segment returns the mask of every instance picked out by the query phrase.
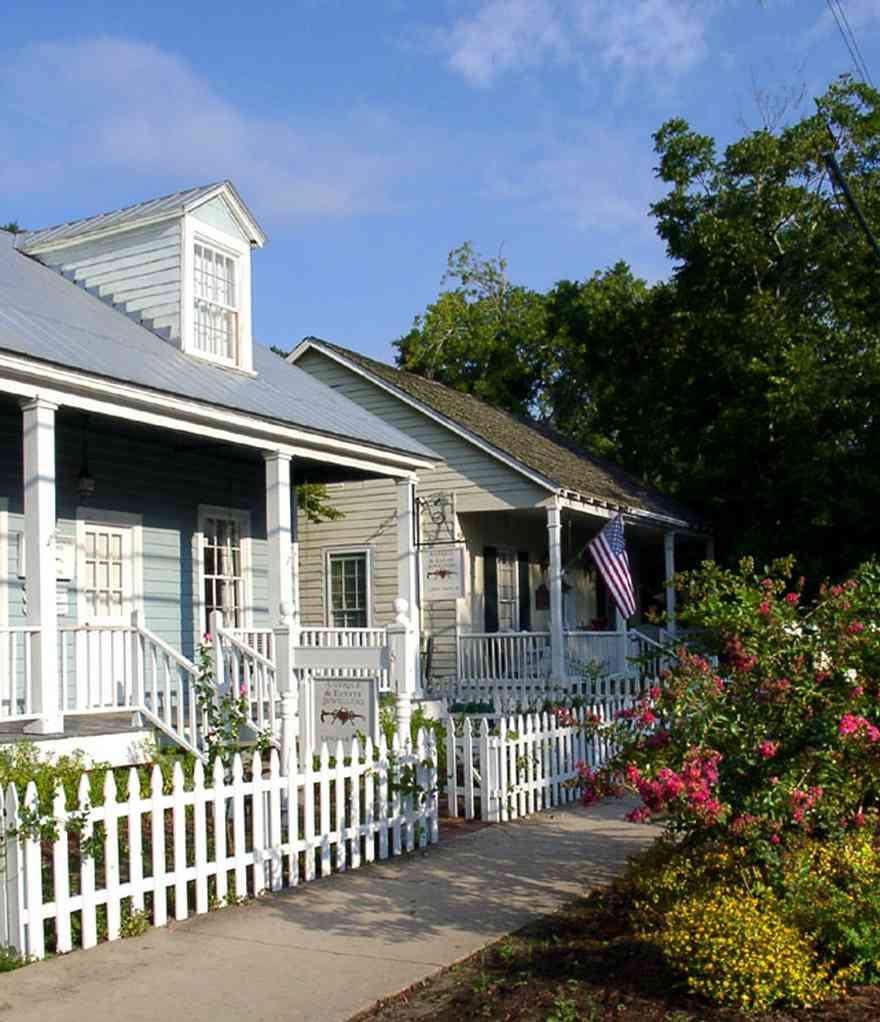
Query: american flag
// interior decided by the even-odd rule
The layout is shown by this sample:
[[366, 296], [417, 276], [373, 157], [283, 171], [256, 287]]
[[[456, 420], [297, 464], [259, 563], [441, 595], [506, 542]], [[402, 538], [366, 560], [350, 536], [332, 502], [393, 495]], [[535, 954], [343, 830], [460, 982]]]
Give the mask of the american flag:
[[622, 517], [619, 513], [613, 520], [609, 522], [589, 544], [589, 549], [616, 605], [622, 615], [626, 619], [632, 616], [636, 609], [633, 585], [624, 538], [624, 526]]

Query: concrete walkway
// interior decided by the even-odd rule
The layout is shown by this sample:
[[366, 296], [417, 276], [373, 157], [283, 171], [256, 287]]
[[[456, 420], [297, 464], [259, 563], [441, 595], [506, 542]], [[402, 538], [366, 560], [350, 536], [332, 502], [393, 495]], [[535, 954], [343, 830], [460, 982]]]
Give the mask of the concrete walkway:
[[642, 848], [656, 832], [651, 828], [623, 823], [621, 803], [610, 803], [587, 811], [577, 808], [545, 812], [526, 820], [461, 834], [430, 849], [315, 882], [247, 906], [215, 912], [131, 938], [40, 963], [0, 976], [0, 1018], [24, 1022], [119, 1022], [289, 1022], [339, 1022], [455, 962], [562, 903], [592, 883], [610, 879], [628, 855]]

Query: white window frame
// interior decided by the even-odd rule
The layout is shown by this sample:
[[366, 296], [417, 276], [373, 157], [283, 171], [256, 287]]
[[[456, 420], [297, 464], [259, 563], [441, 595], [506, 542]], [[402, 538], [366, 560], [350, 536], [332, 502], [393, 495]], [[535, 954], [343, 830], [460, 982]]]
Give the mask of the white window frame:
[[[498, 625], [499, 633], [506, 631], [519, 632], [519, 564], [518, 551], [512, 547], [498, 546], [496, 550], [496, 600], [498, 611]], [[512, 584], [513, 594], [512, 600], [504, 600], [504, 604], [513, 603], [512, 627], [508, 629], [502, 628], [501, 619], [501, 612], [500, 565], [503, 554], [505, 558], [509, 557], [513, 566], [513, 580]]]
[[[193, 537], [193, 561], [194, 569], [193, 590], [194, 594], [193, 605], [195, 628], [195, 642], [197, 647], [208, 627], [204, 588], [205, 579], [204, 558], [205, 522], [207, 518], [224, 518], [238, 523], [241, 539], [242, 607], [240, 628], [245, 630], [253, 628], [253, 561], [251, 521], [250, 510], [210, 505], [198, 505], [198, 529]], [[231, 627], [230, 622], [224, 622], [224, 627]]]
[[[253, 360], [251, 314], [251, 280], [250, 245], [243, 240], [187, 215], [183, 219], [181, 235], [181, 347], [184, 352], [209, 363], [253, 374]], [[194, 249], [196, 244], [201, 244], [235, 260], [236, 315], [237, 319], [236, 357], [232, 360], [211, 355], [197, 348], [195, 342], [195, 319], [194, 315], [195, 281]]]
[[143, 552], [143, 516], [138, 514], [86, 507], [77, 507], [75, 529], [76, 551], [76, 613], [78, 622], [84, 622], [88, 616], [88, 610], [83, 582], [85, 570], [86, 542], [86, 530], [89, 525], [112, 528], [129, 529], [131, 536], [131, 593], [129, 610], [144, 611]]
[[323, 587], [324, 603], [324, 619], [326, 627], [334, 627], [332, 619], [331, 566], [331, 558], [336, 557], [341, 557], [354, 555], [358, 556], [365, 555], [366, 561], [366, 624], [360, 627], [373, 628], [374, 603], [373, 598], [373, 584], [374, 560], [372, 546], [354, 546], [324, 547], [323, 552], [324, 583]]
[[9, 606], [11, 598], [11, 589], [13, 582], [13, 577], [9, 570], [9, 516], [8, 512], [9, 498], [0, 496], [0, 569], [2, 569], [2, 576], [5, 580], [3, 592], [0, 596], [0, 627], [8, 627], [10, 617]]

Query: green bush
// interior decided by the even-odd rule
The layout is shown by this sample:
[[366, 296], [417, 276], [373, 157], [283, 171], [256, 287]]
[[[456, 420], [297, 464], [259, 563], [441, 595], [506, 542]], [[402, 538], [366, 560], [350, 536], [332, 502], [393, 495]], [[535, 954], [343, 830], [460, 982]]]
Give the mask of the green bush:
[[772, 892], [763, 889], [753, 893], [742, 890], [716, 887], [684, 899], [667, 912], [655, 939], [670, 964], [685, 977], [689, 988], [719, 1005], [750, 1011], [767, 1010], [776, 1005], [813, 1005], [841, 994], [842, 988], [811, 944], [796, 927], [786, 921], [782, 906]]

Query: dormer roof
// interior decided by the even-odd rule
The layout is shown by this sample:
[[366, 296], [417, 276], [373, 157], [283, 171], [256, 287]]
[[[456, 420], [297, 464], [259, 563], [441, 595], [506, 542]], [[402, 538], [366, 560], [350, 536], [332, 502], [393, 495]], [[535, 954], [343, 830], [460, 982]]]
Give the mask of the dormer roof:
[[79, 242], [100, 238], [136, 227], [159, 223], [190, 213], [219, 196], [225, 202], [229, 212], [252, 245], [262, 247], [267, 239], [261, 227], [230, 181], [227, 180], [184, 190], [162, 197], [149, 200], [116, 210], [50, 227], [22, 232], [16, 236], [16, 246], [19, 250], [33, 254]]

